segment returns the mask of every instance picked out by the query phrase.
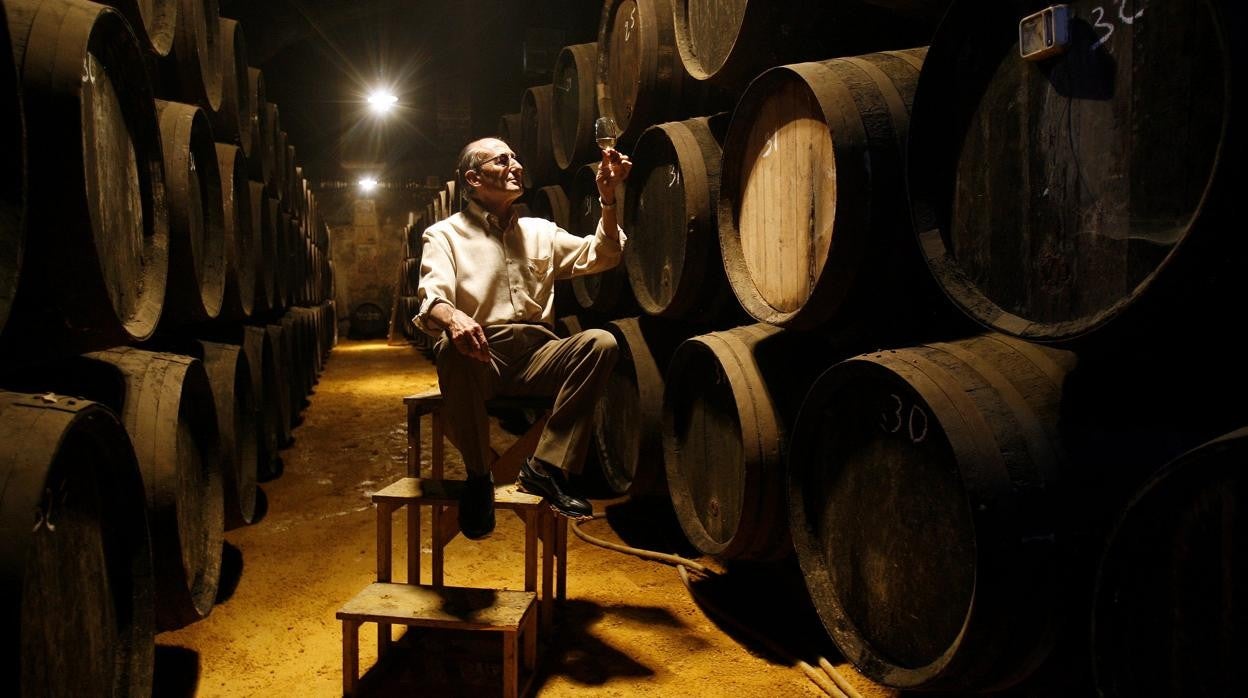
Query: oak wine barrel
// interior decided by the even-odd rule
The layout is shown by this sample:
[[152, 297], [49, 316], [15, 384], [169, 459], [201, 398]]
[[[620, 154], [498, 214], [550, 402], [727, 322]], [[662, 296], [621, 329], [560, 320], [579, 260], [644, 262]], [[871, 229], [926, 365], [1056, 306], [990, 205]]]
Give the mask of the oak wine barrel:
[[21, 95], [21, 82], [13, 56], [6, 14], [0, 11], [0, 123], [9, 125], [0, 136], [0, 147], [9, 155], [0, 170], [0, 335], [6, 324], [18, 286], [25, 243], [27, 153]]
[[[629, 286], [626, 263], [629, 248], [626, 244], [623, 260], [616, 266], [604, 272], [574, 277], [571, 281], [572, 291], [577, 301], [583, 309], [618, 315], [636, 314], [636, 304]], [[571, 226], [568, 231], [581, 236], [594, 234], [601, 218], [601, 207], [595, 180], [599, 162], [592, 162], [578, 169], [568, 193], [571, 207]], [[617, 208], [626, 198], [627, 182], [617, 188]]]
[[[619, 351], [618, 359], [602, 396], [595, 406], [593, 419], [594, 441], [604, 480], [610, 489], [617, 494], [629, 493], [634, 496], [666, 496], [662, 427], [664, 380], [663, 373], [672, 354], [679, 343], [696, 332], [692, 327], [649, 317], [635, 317], [612, 321], [602, 327], [615, 337]], [[564, 331], [574, 332], [564, 317]]]
[[10, 647], [0, 664], [0, 691], [9, 696], [151, 695], [154, 667], [154, 631], [152, 551], [148, 530], [143, 484], [129, 436], [115, 414], [104, 405], [64, 395], [0, 393], [0, 509], [0, 630]]
[[783, 3], [767, 0], [672, 0], [675, 44], [685, 70], [695, 79], [708, 81], [737, 91], [770, 67], [903, 48], [929, 42], [935, 27], [935, 17], [877, 6], [869, 0], [787, 0]]
[[520, 113], [510, 113], [501, 115], [497, 126], [498, 138], [509, 144], [514, 149], [518, 147], [520, 143], [521, 125]]
[[648, 125], [689, 116], [704, 87], [690, 78], [681, 62], [675, 43], [671, 0], [607, 0], [603, 5], [597, 40], [598, 51], [596, 85], [597, 112], [599, 116], [613, 118], [621, 130], [617, 145], [628, 150]]
[[1248, 519], [1242, 513], [1248, 490], [1248, 428], [1242, 428], [1196, 448], [1173, 461], [1144, 486], [1124, 509], [1099, 560], [1092, 623], [1093, 663], [1099, 694], [1108, 698], [1143, 695], [1227, 696], [1240, 692], [1244, 682], [1244, 612], [1240, 603], [1248, 591], [1242, 542], [1248, 533]]
[[[292, 440], [292, 431], [295, 422], [294, 409], [291, 403], [289, 383], [293, 369], [289, 344], [291, 338], [280, 323], [272, 323], [265, 326], [272, 348], [275, 378], [275, 391], [265, 395], [266, 403], [271, 403], [277, 406], [277, 444], [279, 448], [287, 446]], [[276, 462], [276, 458], [271, 462]]]
[[785, 501], [785, 461], [788, 434], [805, 391], [815, 377], [840, 355], [804, 336], [760, 323], [693, 337], [680, 344], [666, 367], [663, 406], [663, 445], [668, 487], [677, 518], [688, 540], [701, 552], [727, 560], [776, 560], [792, 555]]
[[111, 5], [124, 15], [144, 48], [149, 49], [158, 57], [167, 57], [173, 45], [180, 0], [106, 0], [102, 4]]
[[246, 158], [238, 146], [216, 143], [216, 149], [221, 182], [225, 260], [225, 276], [222, 309], [222, 315], [237, 320], [248, 318], [253, 313], [256, 294], [258, 258], [260, 251], [257, 234], [252, 224], [254, 213], [251, 202], [251, 187], [247, 175]]
[[161, 96], [169, 100], [194, 104], [210, 112], [220, 109], [223, 101], [222, 37], [220, 30], [218, 0], [179, 0], [172, 49], [162, 61], [162, 82], [167, 92]]
[[552, 75], [551, 122], [551, 141], [554, 160], [559, 169], [567, 172], [597, 156], [594, 125], [597, 116], [596, 85], [598, 50], [596, 42], [564, 46], [557, 57]]
[[275, 230], [276, 224], [276, 208], [265, 193], [263, 184], [256, 181], [248, 181], [250, 196], [252, 236], [255, 249], [256, 268], [253, 273], [255, 277], [255, 293], [254, 310], [262, 311], [274, 308], [278, 305], [275, 268], [276, 248]]
[[252, 388], [257, 407], [256, 421], [259, 428], [259, 438], [256, 455], [258, 479], [270, 479], [280, 472], [278, 447], [280, 410], [276, 397], [280, 388], [273, 342], [265, 327], [259, 326], [243, 326], [242, 345], [251, 374]]
[[[642, 133], [632, 156], [634, 166], [630, 179], [632, 196], [627, 197], [622, 208], [622, 225], [629, 237], [626, 267], [636, 300], [645, 313], [675, 318], [696, 316], [701, 322], [727, 315], [742, 314], [724, 274], [719, 245], [718, 216], [722, 129], [717, 138], [707, 117], [654, 125]], [[716, 117], [718, 127], [727, 115]]]
[[218, 589], [224, 529], [224, 511], [219, 437], [211, 387], [202, 362], [191, 357], [120, 347], [84, 355], [87, 359], [116, 368], [122, 385], [119, 412], [134, 444], [146, 494], [156, 581], [156, 621], [158, 630], [176, 629], [204, 618], [212, 610]]
[[926, 279], [908, 234], [902, 161], [909, 121], [909, 107], [926, 50], [921, 48], [778, 67], [753, 80], [737, 107], [725, 141], [718, 218], [722, 256], [729, 283], [744, 309], [758, 321], [805, 330], [853, 316], [875, 318], [905, 311], [917, 301], [912, 289]]
[[[26, 230], [39, 231], [25, 240], [17, 299], [6, 325], [10, 337], [39, 338], [41, 354], [53, 345], [92, 348], [145, 339], [154, 332], [163, 307], [168, 269], [169, 224], [164, 203], [166, 183], [156, 114], [139, 44], [122, 15], [108, 7], [79, 0], [9, 0], [4, 5], [15, 64], [21, 66], [27, 150], [40, 156], [28, 158]], [[0, 262], [7, 275], [14, 263]]]
[[235, 528], [252, 523], [255, 517], [258, 464], [263, 424], [260, 418], [258, 398], [253, 388], [253, 377], [247, 355], [239, 345], [201, 341], [204, 367], [211, 387], [216, 413], [220, 444], [222, 483], [224, 499], [224, 520], [226, 528]]
[[274, 157], [269, 122], [269, 111], [267, 107], [267, 91], [263, 71], [257, 68], [248, 67], [248, 97], [251, 104], [251, 112], [250, 121], [245, 125], [250, 133], [251, 150], [248, 154], [249, 174], [252, 180], [262, 183], [270, 180]]
[[220, 314], [223, 300], [226, 260], [222, 182], [210, 125], [206, 113], [194, 105], [156, 100], [168, 189], [168, 202], [170, 218], [170, 269], [165, 311], [162, 323], [172, 325], [212, 320]]
[[1036, 63], [1021, 60], [1017, 43], [1019, 17], [1032, 9], [1009, 3], [954, 2], [934, 39], [915, 97], [907, 172], [916, 232], [926, 261], [946, 294], [968, 315], [989, 329], [1044, 343], [1151, 341], [1194, 328], [1222, 326], [1226, 316], [1240, 312], [1248, 241], [1235, 233], [1239, 192], [1234, 170], [1244, 153], [1239, 95], [1243, 90], [1243, 50], [1236, 38], [1248, 27], [1236, 5], [1204, 0], [1107, 5], [1081, 0], [1067, 3], [1072, 16], [1070, 43], [1063, 54]]
[[793, 431], [789, 457], [789, 513], [794, 544], [815, 609], [838, 648], [868, 679], [898, 688], [948, 691], [957, 695], [1006, 688], [1029, 676], [1048, 656], [1066, 612], [1064, 582], [1072, 573], [1065, 564], [1072, 545], [1066, 524], [1065, 489], [1072, 469], [1057, 427], [1065, 380], [1074, 356], [995, 334], [861, 355], [833, 366], [812, 385]]
[[210, 113], [216, 141], [238, 144], [247, 158], [252, 157], [252, 121], [254, 106], [251, 101], [251, 86], [244, 33], [238, 21], [220, 17], [219, 35], [221, 39], [222, 71], [222, 98], [220, 108]]
[[309, 392], [306, 361], [307, 357], [306, 334], [300, 319], [291, 307], [280, 321], [289, 354], [286, 386], [289, 392], [288, 403], [291, 407], [292, 428], [302, 422], [302, 414], [305, 404], [305, 399]]
[[271, 168], [264, 182], [268, 193], [275, 198], [280, 198], [280, 192], [284, 179], [283, 169], [284, 149], [280, 119], [280, 111], [277, 105], [268, 101], [265, 105], [265, 109], [269, 130], [268, 140], [273, 152]]

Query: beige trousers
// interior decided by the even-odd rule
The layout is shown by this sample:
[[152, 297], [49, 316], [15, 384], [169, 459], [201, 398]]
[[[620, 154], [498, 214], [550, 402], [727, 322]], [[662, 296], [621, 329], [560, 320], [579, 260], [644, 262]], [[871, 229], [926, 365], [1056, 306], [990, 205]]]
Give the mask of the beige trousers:
[[502, 324], [484, 327], [491, 357], [489, 365], [460, 353], [445, 336], [436, 343], [435, 353], [443, 404], [442, 413], [448, 436], [461, 452], [469, 474], [487, 473], [492, 458], [485, 401], [497, 396], [554, 396], [554, 406], [534, 454], [541, 460], [574, 474], [582, 469], [591, 437], [594, 406], [604, 390], [617, 358], [617, 343], [611, 334], [603, 330], [588, 330], [562, 340], [544, 326], [527, 324]]

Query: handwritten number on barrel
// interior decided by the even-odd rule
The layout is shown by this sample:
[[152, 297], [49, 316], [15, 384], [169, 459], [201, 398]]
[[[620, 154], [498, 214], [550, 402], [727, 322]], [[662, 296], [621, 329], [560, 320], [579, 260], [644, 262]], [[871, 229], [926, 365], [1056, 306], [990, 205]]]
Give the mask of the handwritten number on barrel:
[[680, 173], [674, 164], [670, 164], [668, 170], [670, 179], [667, 186], [669, 189], [680, 183]]
[[[902, 400], [897, 394], [891, 394], [890, 397], [895, 403], [895, 409], [891, 413], [887, 407], [881, 416], [880, 426], [882, 430], [888, 433], [896, 433], [900, 428], [902, 424], [902, 413], [904, 405]], [[890, 422], [894, 423], [892, 427], [888, 426]]]
[[907, 428], [907, 434], [911, 442], [918, 444], [926, 440], [929, 430], [929, 418], [924, 409], [918, 404], [911, 404], [907, 412], [905, 401], [896, 394], [889, 394], [891, 404], [885, 406], [880, 416], [879, 426], [885, 433], [898, 433], [904, 424]]
[[920, 443], [925, 440], [928, 432], [928, 417], [925, 411], [917, 404], [911, 406], [908, 423], [910, 440], [914, 443]]
[[[1095, 51], [1108, 42], [1115, 30], [1115, 24], [1105, 21], [1106, 12], [1103, 6], [1097, 6], [1091, 10], [1094, 17], [1093, 27], [1099, 30], [1105, 30], [1103, 36], [1090, 46], [1090, 51]], [[1145, 14], [1145, 8], [1141, 7], [1138, 12], [1129, 15], [1126, 6], [1128, 0], [1112, 0], [1117, 6], [1117, 18], [1124, 25], [1131, 25]]]
[[636, 13], [637, 9], [634, 5], [631, 10], [629, 18], [625, 21], [625, 35], [624, 40], [626, 43], [630, 40], [632, 32], [636, 25]]

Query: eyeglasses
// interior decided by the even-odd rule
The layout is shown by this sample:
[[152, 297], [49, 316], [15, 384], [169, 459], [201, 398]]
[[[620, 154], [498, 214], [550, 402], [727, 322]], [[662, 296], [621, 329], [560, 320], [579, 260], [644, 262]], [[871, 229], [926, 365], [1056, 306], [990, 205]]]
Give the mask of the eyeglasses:
[[516, 155], [512, 153], [508, 153], [504, 152], [482, 162], [474, 169], [479, 169], [488, 164], [495, 163], [499, 164], [505, 169], [509, 169], [513, 164], [520, 165], [520, 161]]

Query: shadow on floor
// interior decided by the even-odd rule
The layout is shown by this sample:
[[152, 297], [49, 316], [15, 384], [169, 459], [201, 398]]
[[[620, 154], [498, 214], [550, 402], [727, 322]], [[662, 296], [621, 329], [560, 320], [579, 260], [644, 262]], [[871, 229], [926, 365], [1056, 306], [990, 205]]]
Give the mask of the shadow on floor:
[[191, 698], [196, 695], [200, 677], [200, 655], [195, 651], [184, 647], [158, 644], [155, 649], [154, 677], [152, 695], [164, 698]]
[[611, 539], [610, 532], [605, 530], [608, 526], [625, 545], [646, 550], [671, 554], [694, 559], [701, 557], [702, 553], [692, 546], [685, 537], [669, 500], [654, 498], [629, 498], [598, 507], [606, 513], [606, 523], [586, 523], [582, 530], [592, 536]]
[[[497, 633], [414, 629], [405, 632], [382, 661], [365, 671], [360, 681], [358, 695], [376, 697], [424, 695], [476, 697], [498, 694], [502, 684], [501, 639]], [[602, 686], [613, 680], [652, 676], [654, 671], [594, 634], [591, 627], [603, 618], [604, 612], [598, 605], [584, 601], [569, 601], [563, 607], [554, 633], [543, 633], [538, 651], [538, 664], [529, 695], [534, 695], [551, 676], [565, 676], [575, 683], [587, 686]], [[613, 607], [610, 612], [677, 627], [681, 623], [664, 609], [647, 607]], [[375, 625], [367, 624], [360, 632], [374, 632]], [[524, 683], [530, 676], [522, 668], [520, 682]]]
[[222, 553], [219, 583], [216, 599], [217, 604], [224, 603], [230, 599], [235, 592], [241, 579], [244, 566], [242, 551], [231, 543], [224, 541]]
[[729, 563], [724, 574], [707, 577], [690, 577], [694, 600], [704, 614], [724, 632], [749, 651], [774, 663], [788, 664], [792, 658], [814, 664], [820, 656], [834, 662], [842, 661], [841, 655], [827, 634], [810, 599], [796, 557], [768, 563]]

